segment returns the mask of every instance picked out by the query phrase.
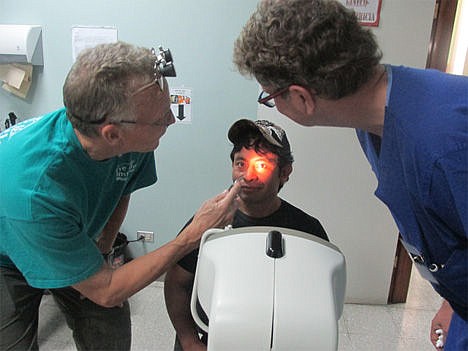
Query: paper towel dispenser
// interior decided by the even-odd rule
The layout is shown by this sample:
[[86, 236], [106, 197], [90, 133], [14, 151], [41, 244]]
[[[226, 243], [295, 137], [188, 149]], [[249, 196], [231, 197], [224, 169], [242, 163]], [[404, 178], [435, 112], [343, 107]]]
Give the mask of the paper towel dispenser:
[[42, 31], [42, 27], [39, 25], [20, 25], [0, 24], [0, 64], [11, 63], [29, 63], [35, 65], [43, 65]]

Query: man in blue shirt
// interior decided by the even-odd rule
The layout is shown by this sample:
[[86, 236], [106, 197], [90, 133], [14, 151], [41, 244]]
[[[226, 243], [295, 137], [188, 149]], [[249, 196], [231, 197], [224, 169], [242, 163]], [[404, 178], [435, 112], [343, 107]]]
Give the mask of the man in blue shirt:
[[[356, 16], [337, 1], [311, 0], [265, 0], [260, 2], [235, 43], [234, 61], [241, 73], [255, 77], [264, 89], [257, 101], [271, 107], [276, 106], [277, 110], [303, 126], [334, 126], [355, 128], [360, 142], [378, 180], [376, 194], [388, 207], [400, 231], [406, 248], [420, 272], [446, 301], [454, 312], [452, 316], [445, 351], [468, 350], [468, 94], [468, 78], [434, 71], [380, 64], [381, 54], [373, 34], [359, 25]], [[435, 347], [439, 329], [445, 329], [436, 327], [430, 332]]]

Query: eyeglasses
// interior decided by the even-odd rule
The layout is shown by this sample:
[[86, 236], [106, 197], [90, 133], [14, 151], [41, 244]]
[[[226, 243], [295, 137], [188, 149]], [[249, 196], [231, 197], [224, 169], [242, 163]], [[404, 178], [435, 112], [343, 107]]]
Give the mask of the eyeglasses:
[[[108, 124], [131, 124], [136, 125], [136, 124], [152, 126], [158, 127], [159, 126], [167, 126], [171, 124], [170, 120], [171, 121], [173, 117], [172, 110], [169, 110], [164, 116], [164, 118], [151, 123], [137, 121], [131, 120], [125, 120], [113, 121]], [[107, 116], [105, 116], [100, 119], [92, 121], [87, 121], [75, 115], [72, 115], [77, 119], [81, 121], [81, 122], [93, 125], [98, 125], [102, 124], [107, 121]]]
[[280, 89], [277, 91], [271, 94], [269, 94], [262, 90], [258, 98], [257, 102], [271, 108], [275, 107], [275, 103], [274, 98], [288, 91], [289, 87], [288, 85], [287, 87]]
[[126, 120], [122, 120], [114, 122], [111, 124], [125, 124], [142, 125], [158, 127], [163, 126], [167, 126], [168, 124], [168, 123], [164, 121], [164, 122], [159, 120], [152, 123], [143, 122]]
[[163, 118], [150, 123], [131, 120], [122, 120], [114, 122], [112, 123], [119, 124], [131, 124], [138, 125], [136, 124], [151, 126], [158, 127], [163, 126], [167, 126], [173, 123], [173, 115], [172, 110], [168, 110], [168, 111], [163, 117]]

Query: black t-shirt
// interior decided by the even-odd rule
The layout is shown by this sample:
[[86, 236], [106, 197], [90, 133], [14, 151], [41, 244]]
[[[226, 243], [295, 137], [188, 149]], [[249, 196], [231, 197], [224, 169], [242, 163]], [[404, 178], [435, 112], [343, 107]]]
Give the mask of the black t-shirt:
[[[282, 200], [280, 207], [277, 211], [268, 216], [260, 218], [254, 218], [246, 215], [239, 210], [236, 212], [233, 220], [232, 227], [236, 228], [254, 226], [268, 226], [288, 228], [312, 234], [327, 241], [329, 241], [328, 237], [324, 229], [318, 220], [292, 205], [284, 200]], [[195, 249], [184, 257], [178, 262], [179, 266], [192, 273], [195, 274], [199, 250]], [[185, 228], [193, 219], [192, 217], [184, 227]]]

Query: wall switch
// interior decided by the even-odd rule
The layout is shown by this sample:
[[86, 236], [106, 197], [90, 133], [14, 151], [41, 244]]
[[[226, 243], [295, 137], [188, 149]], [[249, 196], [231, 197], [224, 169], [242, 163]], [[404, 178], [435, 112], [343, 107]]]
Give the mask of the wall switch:
[[154, 242], [154, 232], [148, 231], [137, 231], [137, 239], [138, 239], [142, 236], [145, 238], [141, 241], [148, 242]]

